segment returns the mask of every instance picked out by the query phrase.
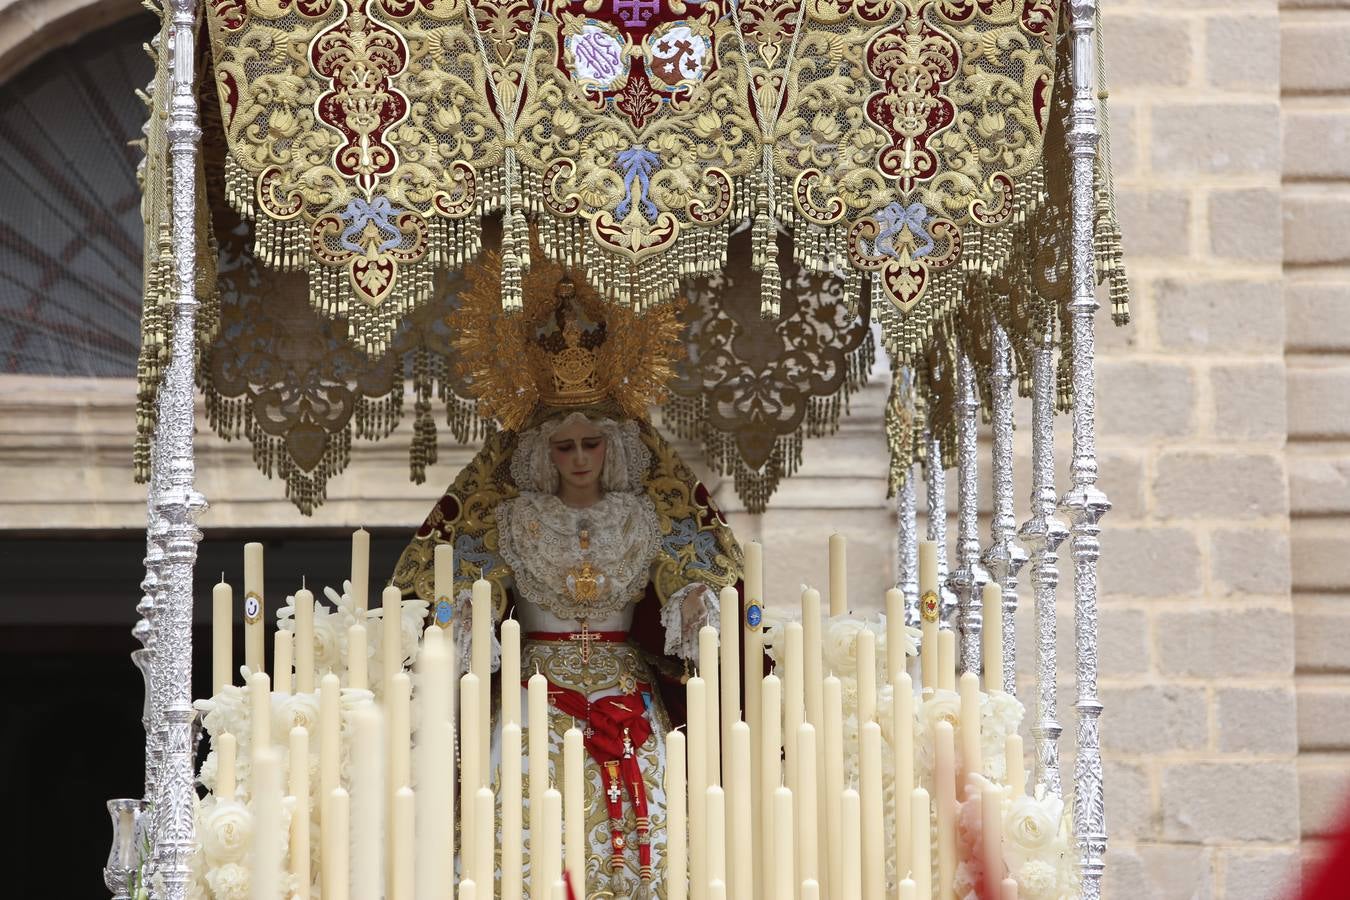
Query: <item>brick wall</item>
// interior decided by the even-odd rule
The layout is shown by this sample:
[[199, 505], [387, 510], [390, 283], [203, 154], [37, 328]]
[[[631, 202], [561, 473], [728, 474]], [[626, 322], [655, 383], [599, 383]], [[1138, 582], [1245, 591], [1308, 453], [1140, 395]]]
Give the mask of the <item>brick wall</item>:
[[1126, 253], [1135, 290], [1135, 321], [1122, 333], [1103, 327], [1100, 378], [1104, 486], [1117, 505], [1103, 531], [1103, 740], [1108, 760], [1109, 896], [1120, 898], [1270, 898], [1293, 876], [1300, 833], [1294, 678], [1295, 630], [1290, 594], [1284, 298], [1281, 291], [1281, 136], [1279, 10], [1275, 1], [1169, 4], [1113, 0], [1104, 4], [1113, 151]]
[[1350, 537], [1350, 373], [1350, 166], [1350, 2], [1285, 0], [1280, 15], [1283, 52], [1281, 75], [1284, 138], [1283, 197], [1289, 476], [1299, 744], [1298, 773], [1305, 858], [1316, 859], [1320, 841], [1350, 792], [1350, 566], [1346, 551]]

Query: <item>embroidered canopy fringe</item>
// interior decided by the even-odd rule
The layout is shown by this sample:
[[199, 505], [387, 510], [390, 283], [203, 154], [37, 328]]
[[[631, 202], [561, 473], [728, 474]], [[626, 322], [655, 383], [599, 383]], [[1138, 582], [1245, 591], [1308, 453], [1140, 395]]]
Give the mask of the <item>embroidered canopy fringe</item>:
[[[1019, 387], [1026, 393], [1028, 348], [1047, 328], [1058, 335], [1059, 407], [1071, 403], [1064, 311], [1069, 226], [1065, 129], [1070, 103], [1065, 5], [1059, 0], [1015, 0], [997, 13], [975, 4], [789, 2], [786, 12], [757, 0], [709, 0], [678, 15], [662, 7], [640, 26], [608, 8], [580, 18], [558, 0], [503, 5], [481, 0], [399, 6], [390, 0], [315, 0], [302, 8], [247, 1], [208, 8], [200, 72], [204, 167], [198, 211], [198, 342], [205, 370], [219, 354], [241, 352], [239, 332], [218, 339], [217, 323], [243, 294], [263, 295], [258, 283], [230, 287], [214, 273], [218, 239], [243, 219], [246, 255], [264, 272], [295, 274], [285, 296], [299, 295], [353, 366], [321, 392], [353, 395], [352, 422], [321, 415], [274, 430], [243, 429], [264, 445], [254, 456], [312, 510], [354, 439], [385, 439], [401, 422], [405, 377], [412, 381], [410, 476], [420, 482], [437, 457], [435, 399], [457, 441], [488, 433], [455, 373], [439, 319], [454, 305], [449, 280], [483, 249], [485, 226], [502, 230], [504, 307], [518, 308], [517, 284], [531, 265], [526, 228], [537, 226], [542, 254], [575, 270], [615, 302], [648, 311], [746, 261], [736, 285], [753, 292], [755, 315], [789, 322], [802, 276], [830, 278], [843, 309], [877, 320], [894, 371], [913, 370], [910, 424], [892, 426], [896, 403], [887, 406], [892, 488], [907, 475], [922, 424], [952, 453], [955, 356], [992, 318], [1009, 333]], [[668, 414], [682, 435], [704, 441], [750, 507], [760, 508], [797, 465], [803, 440], [833, 431], [870, 353], [852, 343], [857, 327], [812, 340], [845, 340], [848, 376], [812, 390], [792, 417], [767, 421], [755, 405], [673, 402]], [[145, 142], [145, 299], [138, 373], [136, 476], [147, 479], [156, 396], [173, 324], [167, 149], [168, 53], [160, 37]], [[1118, 323], [1128, 319], [1128, 297], [1110, 179], [1104, 80], [1099, 76], [1103, 136], [1096, 171], [1096, 260]], [[339, 96], [349, 65], [370, 73], [361, 83], [384, 116], [374, 125], [346, 119]], [[268, 388], [211, 376], [202, 390], [255, 406]], [[290, 384], [286, 353], [265, 342], [250, 352], [272, 359], [272, 384]], [[887, 109], [924, 110], [924, 132], [902, 136]], [[303, 57], [264, 52], [278, 37], [317, 50]], [[707, 368], [685, 382], [709, 390], [728, 376]], [[982, 393], [989, 373], [987, 351], [971, 355]], [[246, 417], [217, 401], [223, 431]], [[922, 68], [921, 82], [892, 78], [896, 66]], [[754, 377], [782, 366], [770, 358]], [[609, 53], [629, 42], [639, 53]]]

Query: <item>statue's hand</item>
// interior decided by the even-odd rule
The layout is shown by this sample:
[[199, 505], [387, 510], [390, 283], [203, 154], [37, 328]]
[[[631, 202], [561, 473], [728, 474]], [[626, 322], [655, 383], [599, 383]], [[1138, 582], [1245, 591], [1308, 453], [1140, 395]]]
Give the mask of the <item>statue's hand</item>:
[[683, 599], [682, 608], [682, 620], [685, 625], [685, 633], [696, 636], [699, 630], [705, 625], [710, 623], [710, 602], [714, 595], [708, 585], [700, 585], [689, 591]]

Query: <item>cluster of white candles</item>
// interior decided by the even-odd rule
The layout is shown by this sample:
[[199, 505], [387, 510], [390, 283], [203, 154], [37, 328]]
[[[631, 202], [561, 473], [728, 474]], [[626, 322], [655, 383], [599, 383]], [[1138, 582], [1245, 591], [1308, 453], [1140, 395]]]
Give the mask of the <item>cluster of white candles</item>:
[[[661, 880], [668, 900], [882, 900], [955, 899], [957, 804], [970, 791], [981, 791], [985, 835], [1002, 835], [1002, 795], [1024, 791], [1021, 737], [1008, 737], [1006, 784], [956, 771], [957, 740], [966, 772], [980, 772], [980, 679], [972, 672], [955, 677], [955, 634], [924, 617], [920, 675], [923, 689], [960, 690], [960, 729], [940, 721], [934, 742], [936, 798], [915, 784], [914, 683], [906, 669], [903, 598], [897, 589], [886, 593], [886, 675], [893, 691], [891, 743], [884, 746], [878, 714], [874, 633], [857, 632], [858, 746], [845, 747], [841, 680], [822, 670], [822, 607], [817, 590], [802, 591], [800, 621], [785, 622], [778, 668], [763, 675], [763, 632], [743, 625], [743, 609], [764, 603], [762, 554], [758, 543], [747, 544], [744, 599], [731, 587], [721, 594], [721, 634], [744, 633], [745, 657], [710, 624], [699, 635], [698, 673], [687, 680], [687, 729], [667, 734], [666, 839]], [[462, 676], [453, 636], [435, 624], [426, 629], [417, 659], [420, 720], [414, 748], [410, 727], [411, 681], [401, 662], [401, 615], [382, 615], [383, 702], [358, 704], [350, 713], [350, 778], [340, 780], [340, 681], [332, 671], [319, 678], [319, 785], [309, 785], [308, 765], [293, 765], [283, 792], [279, 754], [270, 747], [270, 692], [314, 692], [313, 594], [302, 588], [295, 596], [294, 634], [277, 631], [272, 679], [263, 667], [262, 546], [245, 547], [245, 594], [258, 600], [256, 615], [245, 616], [245, 661], [250, 673], [253, 818], [251, 896], [273, 900], [282, 893], [282, 848], [287, 847], [294, 895], [307, 900], [316, 881], [325, 900], [524, 899], [564, 898], [564, 872], [579, 899], [600, 888], [587, 884], [582, 732], [575, 726], [565, 732], [560, 784], [550, 783], [547, 680], [537, 672], [528, 679], [526, 720], [521, 719], [520, 623], [501, 622], [500, 769], [494, 793], [489, 749], [491, 588], [484, 580], [473, 585], [471, 660]], [[347, 689], [367, 688], [365, 626], [369, 537], [359, 530], [353, 540], [352, 590], [359, 618], [348, 633]], [[222, 582], [214, 592], [213, 676], [217, 691], [231, 683], [232, 590]], [[984, 634], [985, 691], [1001, 691], [1002, 650], [998, 616], [989, 616]], [[847, 614], [843, 538], [830, 538], [830, 616]], [[1017, 882], [1005, 878], [1000, 840], [984, 840], [983, 869], [1001, 900], [1016, 898]], [[233, 797], [235, 740], [217, 735], [217, 796]], [[436, 597], [454, 597], [452, 547], [436, 546]], [[920, 555], [920, 592], [937, 591], [935, 547], [923, 543]], [[290, 733], [290, 758], [306, 760], [311, 736], [299, 726]], [[893, 753], [895, 804], [883, 799], [883, 752]], [[844, 784], [845, 753], [857, 753], [859, 784]], [[282, 834], [282, 795], [295, 797], [289, 836]], [[317, 788], [320, 834], [312, 835], [307, 810]], [[400, 589], [387, 587], [382, 608], [402, 611]], [[530, 837], [531, 887], [523, 887], [523, 843]], [[310, 873], [311, 841], [320, 842], [321, 873]], [[987, 609], [999, 609], [998, 587], [990, 585], [983, 598]], [[887, 886], [887, 857], [902, 880]], [[455, 812], [461, 841], [456, 872]], [[526, 796], [530, 821], [521, 821]]]

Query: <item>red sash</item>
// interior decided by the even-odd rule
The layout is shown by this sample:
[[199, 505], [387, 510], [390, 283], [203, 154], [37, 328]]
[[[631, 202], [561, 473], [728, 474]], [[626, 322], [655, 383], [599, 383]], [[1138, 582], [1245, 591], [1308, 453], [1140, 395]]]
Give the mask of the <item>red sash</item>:
[[[585, 747], [600, 768], [603, 790], [606, 801], [611, 833], [611, 870], [621, 870], [627, 841], [621, 828], [623, 793], [628, 793], [635, 814], [641, 881], [648, 882], [652, 877], [649, 812], [644, 783], [634, 748], [645, 743], [652, 731], [643, 694], [652, 695], [652, 686], [639, 680], [633, 693], [607, 696], [591, 702], [579, 691], [550, 683], [548, 694], [551, 704], [561, 712], [585, 723], [583, 734]], [[605, 641], [625, 640], [626, 632], [588, 632], [590, 639]], [[571, 640], [571, 633], [529, 633], [526, 638], [545, 640]]]

